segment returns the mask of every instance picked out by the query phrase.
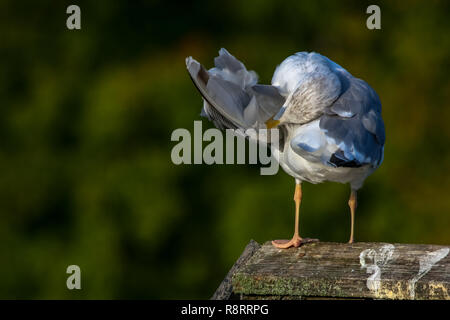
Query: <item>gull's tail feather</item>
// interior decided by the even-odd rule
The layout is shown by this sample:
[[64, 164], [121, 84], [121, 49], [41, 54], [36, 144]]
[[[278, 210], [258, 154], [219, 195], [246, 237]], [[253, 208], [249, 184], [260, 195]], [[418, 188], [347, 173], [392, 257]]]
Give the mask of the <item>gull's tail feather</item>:
[[254, 71], [248, 71], [242, 63], [222, 48], [219, 52], [219, 56], [214, 59], [215, 67], [207, 71], [199, 62], [190, 57], [186, 59], [187, 68], [192, 80], [204, 99], [204, 103], [201, 115], [206, 117], [211, 121], [220, 129], [224, 129], [228, 128], [245, 130], [251, 128], [259, 129], [266, 128], [265, 122], [275, 115], [284, 103], [284, 99], [279, 93], [276, 87], [257, 84], [258, 78]]

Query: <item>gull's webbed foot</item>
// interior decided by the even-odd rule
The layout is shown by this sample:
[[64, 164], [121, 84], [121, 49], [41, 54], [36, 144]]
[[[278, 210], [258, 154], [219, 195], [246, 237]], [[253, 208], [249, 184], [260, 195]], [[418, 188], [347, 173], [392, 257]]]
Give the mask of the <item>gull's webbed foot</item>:
[[294, 235], [294, 237], [290, 240], [274, 240], [272, 241], [272, 245], [280, 249], [286, 249], [291, 247], [295, 247], [296, 248], [302, 245], [307, 243], [318, 242], [319, 240], [320, 239], [302, 238], [300, 236]]

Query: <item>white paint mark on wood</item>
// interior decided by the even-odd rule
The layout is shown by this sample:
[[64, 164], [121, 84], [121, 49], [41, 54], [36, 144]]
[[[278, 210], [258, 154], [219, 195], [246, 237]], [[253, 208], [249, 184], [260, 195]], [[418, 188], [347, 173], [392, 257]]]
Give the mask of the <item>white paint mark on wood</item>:
[[[381, 267], [385, 265], [392, 259], [395, 247], [394, 245], [390, 244], [386, 244], [377, 250], [375, 249], [366, 249], [360, 253], [360, 260], [361, 268], [366, 268], [367, 272], [373, 274], [367, 279], [366, 284], [368, 289], [377, 293], [379, 292], [381, 281]], [[368, 259], [372, 259], [372, 263], [367, 262]]]
[[426, 253], [426, 254], [419, 257], [419, 272], [415, 277], [408, 281], [408, 286], [410, 297], [411, 299], [415, 299], [415, 289], [417, 281], [427, 274], [435, 264], [447, 256], [450, 250], [449, 248], [445, 248], [434, 251]]

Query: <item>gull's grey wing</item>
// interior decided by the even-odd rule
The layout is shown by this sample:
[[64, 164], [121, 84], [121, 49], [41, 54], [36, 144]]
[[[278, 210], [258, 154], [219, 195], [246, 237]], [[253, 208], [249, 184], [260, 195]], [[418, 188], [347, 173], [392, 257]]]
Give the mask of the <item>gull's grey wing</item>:
[[[192, 81], [204, 99], [204, 107], [202, 110], [202, 115], [209, 117], [217, 127], [222, 129], [227, 128], [237, 128], [243, 123], [242, 114], [234, 104], [221, 106], [217, 103], [214, 97], [214, 91], [211, 91], [211, 86], [216, 91], [223, 92], [220, 84], [228, 85], [233, 83], [224, 81], [217, 77], [211, 78], [210, 73], [198, 62], [189, 56], [186, 60], [187, 68]], [[230, 95], [225, 94], [225, 98], [231, 100], [234, 98], [232, 90]], [[237, 92], [239, 98], [240, 89]]]
[[254, 99], [254, 103], [250, 103], [244, 111], [244, 115], [247, 122], [252, 124], [257, 122], [264, 125], [266, 121], [272, 117], [278, 112], [285, 101], [285, 97], [281, 96], [276, 87], [269, 85], [263, 85], [257, 84], [247, 89], [247, 91]]
[[385, 129], [381, 114], [381, 104], [377, 94], [367, 83], [348, 74], [339, 74], [344, 80], [344, 91], [338, 98], [314, 124], [318, 125], [312, 130], [305, 126], [303, 130], [291, 140], [291, 146], [297, 153], [311, 161], [319, 161], [330, 166], [341, 167], [358, 167], [369, 164], [375, 167], [379, 166], [383, 159], [383, 155], [385, 139]]
[[215, 124], [219, 129], [231, 128], [235, 129], [260, 128], [262, 124], [265, 129], [265, 122], [277, 112], [284, 103], [284, 97], [281, 96], [276, 87], [268, 85], [261, 85], [257, 84], [258, 77], [254, 71], [248, 71], [242, 63], [222, 48], [219, 52], [219, 56], [215, 58], [215, 67], [207, 70], [199, 63], [191, 57], [186, 59], [187, 68], [192, 80], [204, 99], [204, 104], [201, 115], [205, 116]]
[[[379, 166], [383, 159], [383, 154], [385, 139], [385, 128], [381, 113], [381, 103], [377, 94], [367, 83], [360, 79], [351, 77], [349, 80], [349, 87], [330, 109], [331, 113], [322, 116], [320, 120], [320, 128], [325, 131], [327, 137], [332, 138], [339, 148], [330, 160], [330, 163], [339, 166], [355, 166], [369, 164], [375, 166]], [[342, 114], [346, 115], [344, 118]]]

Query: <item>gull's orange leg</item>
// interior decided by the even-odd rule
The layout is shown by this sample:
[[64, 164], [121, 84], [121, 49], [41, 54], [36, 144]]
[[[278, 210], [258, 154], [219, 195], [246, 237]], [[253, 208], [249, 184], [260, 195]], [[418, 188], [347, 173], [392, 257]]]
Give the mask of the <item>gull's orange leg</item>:
[[299, 211], [302, 198], [302, 191], [300, 183], [296, 183], [296, 186], [294, 195], [295, 207], [296, 205], [295, 212], [295, 227], [294, 234], [291, 240], [275, 240], [271, 243], [276, 247], [282, 249], [293, 247], [299, 247], [301, 244], [318, 241], [318, 239], [301, 238], [299, 234]]
[[350, 239], [348, 243], [353, 243], [354, 241], [354, 219], [355, 211], [357, 207], [357, 191], [352, 189], [351, 194], [349, 199], [348, 204], [350, 208], [351, 218], [351, 228]]

